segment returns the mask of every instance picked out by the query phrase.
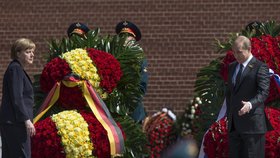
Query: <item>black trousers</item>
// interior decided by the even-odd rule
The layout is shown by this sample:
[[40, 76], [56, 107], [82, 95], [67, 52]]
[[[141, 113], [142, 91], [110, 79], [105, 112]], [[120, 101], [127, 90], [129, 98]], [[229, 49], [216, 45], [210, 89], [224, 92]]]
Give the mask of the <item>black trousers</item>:
[[26, 128], [24, 124], [17, 125], [11, 124], [2, 124], [0, 125], [2, 144], [2, 158], [31, 158], [31, 145], [30, 138], [27, 134]]
[[241, 134], [237, 132], [235, 130], [229, 133], [229, 158], [264, 158], [265, 156], [265, 134]]

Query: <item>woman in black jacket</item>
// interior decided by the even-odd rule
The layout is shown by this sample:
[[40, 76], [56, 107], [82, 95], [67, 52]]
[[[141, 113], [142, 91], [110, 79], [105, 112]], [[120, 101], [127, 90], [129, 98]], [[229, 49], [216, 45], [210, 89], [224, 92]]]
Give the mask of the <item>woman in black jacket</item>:
[[11, 48], [11, 56], [12, 60], [9, 65], [4, 75], [3, 83], [2, 96], [2, 101], [0, 111], [0, 125], [2, 144], [2, 157], [5, 158], [20, 158], [18, 157], [31, 158], [31, 150], [30, 137], [35, 135], [35, 128], [32, 122], [33, 116], [34, 95], [33, 90], [32, 83], [28, 75], [25, 71], [24, 68], [28, 65], [32, 64], [33, 62], [35, 48], [35, 44], [29, 39], [24, 38], [20, 38], [14, 42]]

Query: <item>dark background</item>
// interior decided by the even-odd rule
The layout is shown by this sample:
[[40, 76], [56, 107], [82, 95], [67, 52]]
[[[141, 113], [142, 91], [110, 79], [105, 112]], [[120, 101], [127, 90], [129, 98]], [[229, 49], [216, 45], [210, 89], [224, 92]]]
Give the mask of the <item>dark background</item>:
[[280, 1], [276, 0], [231, 0], [139, 0], [131, 0], [129, 1], [121, 0], [17, 0], [2, 0], [0, 4], [0, 82], [2, 88], [2, 81], [4, 72], [10, 60], [10, 47], [13, 41], [21, 37], [31, 38], [37, 45], [35, 60], [33, 67], [28, 67], [27, 71], [31, 76], [42, 71], [43, 67], [46, 63], [43, 57], [48, 51], [47, 41], [55, 38], [60, 39], [66, 36], [66, 31], [69, 25], [74, 22], [81, 22], [86, 24], [92, 29], [99, 27], [103, 35], [110, 34], [114, 34], [114, 27], [119, 21], [126, 20], [134, 22], [142, 30], [142, 39], [140, 43], [143, 48], [148, 59], [149, 64], [148, 68], [149, 78], [148, 91], [144, 101], [146, 109], [150, 113], [160, 110], [163, 107], [172, 107], [176, 113], [181, 113], [188, 104], [193, 96], [194, 84], [198, 70], [207, 64], [217, 56], [213, 45], [216, 38], [223, 41], [229, 37], [229, 33], [235, 33], [242, 29], [249, 23], [256, 20], [263, 22], [269, 20], [280, 21]]

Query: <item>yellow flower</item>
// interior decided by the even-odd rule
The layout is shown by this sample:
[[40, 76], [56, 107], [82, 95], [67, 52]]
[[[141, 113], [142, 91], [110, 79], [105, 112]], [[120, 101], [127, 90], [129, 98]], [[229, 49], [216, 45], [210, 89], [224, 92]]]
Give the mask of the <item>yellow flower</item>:
[[108, 97], [108, 93], [104, 92], [101, 96], [101, 98], [105, 98], [104, 99]]
[[74, 110], [70, 110], [68, 111], [64, 111], [54, 115], [51, 117], [52, 121], [56, 124], [56, 127], [58, 131], [58, 133], [61, 137], [62, 144], [64, 148], [64, 152], [66, 153], [66, 157], [69, 158], [78, 157], [76, 158], [89, 157], [95, 157], [92, 155], [93, 145], [90, 139], [90, 134], [88, 130], [88, 125], [84, 119], [79, 113]]
[[[101, 79], [93, 62], [89, 56], [85, 49], [78, 48], [62, 54], [62, 59], [63, 59], [68, 63], [70, 68], [71, 68], [72, 72], [80, 77], [84, 80], [88, 80], [95, 89], [98, 88], [100, 89], [99, 94], [100, 95], [104, 94], [103, 93], [103, 91], [99, 85], [100, 85], [100, 83]], [[107, 98], [102, 97], [105, 99]]]

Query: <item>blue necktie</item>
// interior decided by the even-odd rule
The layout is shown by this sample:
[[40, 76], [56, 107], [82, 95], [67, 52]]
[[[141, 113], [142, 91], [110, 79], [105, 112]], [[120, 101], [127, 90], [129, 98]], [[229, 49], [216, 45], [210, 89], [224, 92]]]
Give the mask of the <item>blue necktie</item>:
[[240, 81], [243, 68], [243, 65], [241, 64], [239, 64], [239, 70], [235, 80], [235, 87], [238, 85]]

